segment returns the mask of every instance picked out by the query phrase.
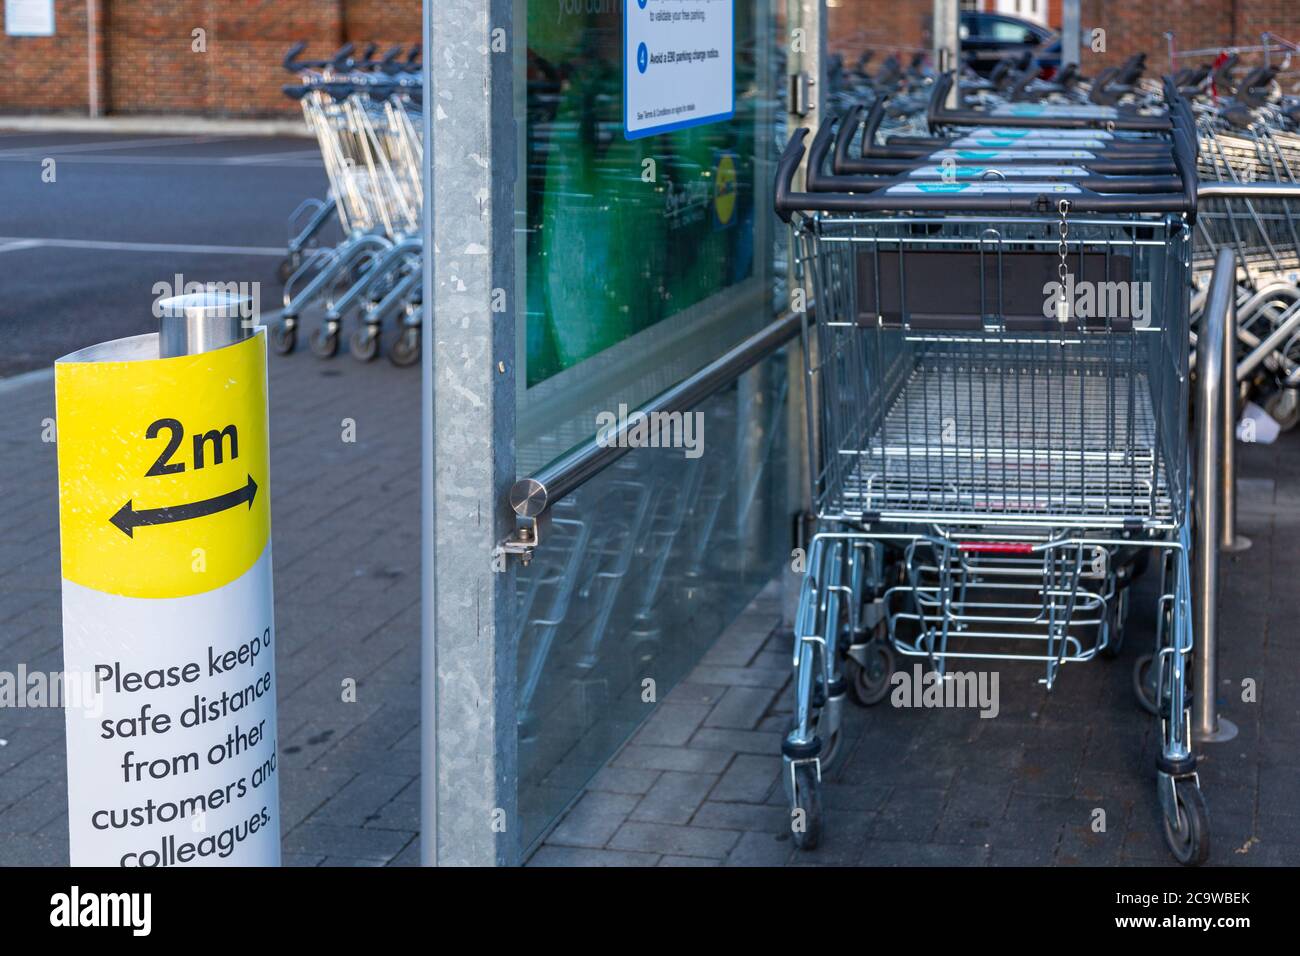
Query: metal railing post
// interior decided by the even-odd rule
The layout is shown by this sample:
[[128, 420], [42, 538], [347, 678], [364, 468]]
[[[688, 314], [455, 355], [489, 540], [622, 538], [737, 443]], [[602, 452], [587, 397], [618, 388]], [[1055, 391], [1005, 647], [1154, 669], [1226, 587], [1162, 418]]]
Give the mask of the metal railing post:
[[1194, 542], [1193, 587], [1195, 626], [1195, 682], [1193, 698], [1193, 738], [1201, 742], [1222, 742], [1236, 737], [1236, 725], [1217, 714], [1217, 647], [1218, 625], [1217, 608], [1220, 536], [1222, 460], [1225, 430], [1221, 421], [1226, 407], [1222, 392], [1234, 389], [1235, 374], [1225, 378], [1225, 369], [1233, 366], [1233, 356], [1225, 358], [1226, 328], [1235, 292], [1235, 256], [1231, 249], [1222, 249], [1217, 258], [1197, 341], [1198, 363], [1195, 463], [1196, 467], [1195, 504], [1196, 533]]
[[1222, 381], [1222, 405], [1221, 414], [1222, 436], [1221, 463], [1222, 506], [1219, 542], [1221, 551], [1232, 553], [1241, 552], [1250, 548], [1252, 542], [1249, 538], [1237, 533], [1237, 497], [1235, 455], [1236, 430], [1239, 394], [1236, 361], [1236, 345], [1238, 336], [1237, 309], [1234, 295], [1229, 298], [1223, 329]]

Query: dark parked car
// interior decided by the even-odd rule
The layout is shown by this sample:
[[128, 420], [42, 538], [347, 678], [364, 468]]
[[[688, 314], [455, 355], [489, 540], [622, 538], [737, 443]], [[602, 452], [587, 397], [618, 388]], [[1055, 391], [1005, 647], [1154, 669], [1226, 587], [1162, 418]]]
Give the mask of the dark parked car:
[[1061, 50], [1060, 39], [1056, 32], [1031, 21], [997, 13], [967, 11], [961, 13], [960, 22], [961, 47], [964, 61], [981, 76], [986, 76], [997, 62], [1007, 56], [1018, 56], [1029, 50], [1038, 61], [1045, 78], [1050, 78], [1060, 66]]

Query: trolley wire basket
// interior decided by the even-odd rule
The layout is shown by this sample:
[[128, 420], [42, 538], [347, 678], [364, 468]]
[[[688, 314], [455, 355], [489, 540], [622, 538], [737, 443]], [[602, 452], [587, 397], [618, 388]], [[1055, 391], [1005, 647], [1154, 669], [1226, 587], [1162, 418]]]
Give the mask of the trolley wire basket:
[[[794, 720], [782, 743], [784, 777], [800, 848], [819, 841], [821, 768], [838, 752], [843, 697], [869, 706], [887, 695], [894, 654], [925, 660], [945, 689], [973, 675], [947, 670], [956, 660], [1038, 662], [1049, 690], [1065, 664], [1117, 655], [1124, 636], [1130, 584], [1155, 551], [1162, 567], [1150, 710], [1162, 717], [1157, 789], [1170, 848], [1183, 863], [1205, 860], [1209, 832], [1191, 750], [1186, 674], [1194, 640], [1190, 600], [1189, 354], [1192, 250], [1196, 210], [1194, 121], [1167, 81], [1166, 109], [1158, 114], [1126, 113], [1122, 127], [1094, 107], [1001, 115], [991, 110], [948, 109], [938, 117], [948, 126], [1032, 122], [1043, 138], [999, 145], [996, 170], [983, 164], [963, 178], [957, 161], [933, 171], [936, 142], [863, 134], [873, 155], [853, 161], [846, 148], [857, 124], [823, 125], [808, 152], [804, 193], [794, 193], [793, 176], [803, 159], [802, 132], [796, 132], [778, 165], [776, 211], [794, 223], [798, 266], [816, 309], [802, 323], [808, 400], [809, 480], [818, 528], [812, 539], [794, 634]], [[1096, 149], [1071, 149], [1061, 131], [1101, 125], [1116, 138]]]
[[[1066, 217], [1067, 237], [1058, 234], [1062, 219], [915, 215], [873, 217], [822, 213], [804, 219], [799, 227], [801, 264], [810, 271], [818, 312], [810, 377], [818, 395], [817, 460], [811, 463], [820, 518], [836, 520], [1170, 530], [1181, 522], [1185, 509], [1187, 366], [1187, 286], [1190, 246], [1183, 217]], [[1054, 312], [1063, 293], [1072, 313], [1063, 323]], [[1063, 285], [1057, 268], [1070, 270]]]

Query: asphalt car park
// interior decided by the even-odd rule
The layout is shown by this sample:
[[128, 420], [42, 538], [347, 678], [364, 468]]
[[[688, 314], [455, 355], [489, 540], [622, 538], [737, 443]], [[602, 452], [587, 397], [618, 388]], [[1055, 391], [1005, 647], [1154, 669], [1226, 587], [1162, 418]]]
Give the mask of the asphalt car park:
[[294, 137], [39, 133], [0, 130], [0, 191], [7, 199], [0, 207], [0, 267], [5, 273], [5, 294], [0, 300], [0, 334], [9, 345], [0, 356], [0, 378], [47, 366], [61, 355], [90, 344], [156, 329], [152, 308], [156, 283], [176, 281], [259, 283], [262, 309], [276, 308], [283, 290], [276, 271], [284, 252], [288, 218], [304, 197], [324, 195], [328, 185], [313, 141]]

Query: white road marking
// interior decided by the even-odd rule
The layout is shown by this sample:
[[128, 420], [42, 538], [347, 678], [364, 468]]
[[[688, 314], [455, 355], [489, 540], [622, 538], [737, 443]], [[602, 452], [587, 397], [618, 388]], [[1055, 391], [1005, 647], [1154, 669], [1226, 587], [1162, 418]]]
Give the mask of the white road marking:
[[183, 145], [227, 141], [238, 137], [190, 136], [192, 137], [172, 137], [114, 141], [110, 140], [62, 145], [58, 144], [34, 145], [14, 148], [0, 151], [0, 155], [4, 156], [21, 154], [34, 155], [38, 157], [57, 156], [64, 153], [72, 153], [141, 148], [147, 146]]
[[318, 149], [310, 150], [296, 150], [277, 153], [266, 153], [247, 156], [229, 157], [227, 161], [233, 164], [280, 163], [286, 161], [315, 160], [318, 164], [320, 160], [320, 153]]
[[[58, 156], [51, 157], [65, 164], [155, 165], [166, 166], [170, 165], [211, 166], [247, 166], [261, 168], [279, 166], [287, 168], [319, 168], [323, 165], [317, 152], [314, 160], [300, 159], [289, 161], [262, 160], [254, 162], [234, 157], [180, 157], [134, 156], [127, 157], [109, 156], [75, 155], [66, 157]], [[33, 163], [48, 157], [35, 155], [6, 155], [0, 151], [0, 162], [19, 163]]]
[[0, 378], [0, 395], [16, 391], [30, 384], [52, 382], [54, 370], [51, 366], [17, 374], [8, 378]]
[[137, 252], [164, 252], [235, 255], [286, 256], [286, 249], [278, 247], [210, 245], [112, 241], [45, 238], [0, 237], [0, 252], [10, 251], [10, 247], [4, 244], [13, 243], [15, 248], [58, 248]]
[[40, 240], [24, 239], [9, 241], [0, 244], [0, 253], [20, 250], [37, 246], [40, 244]]

